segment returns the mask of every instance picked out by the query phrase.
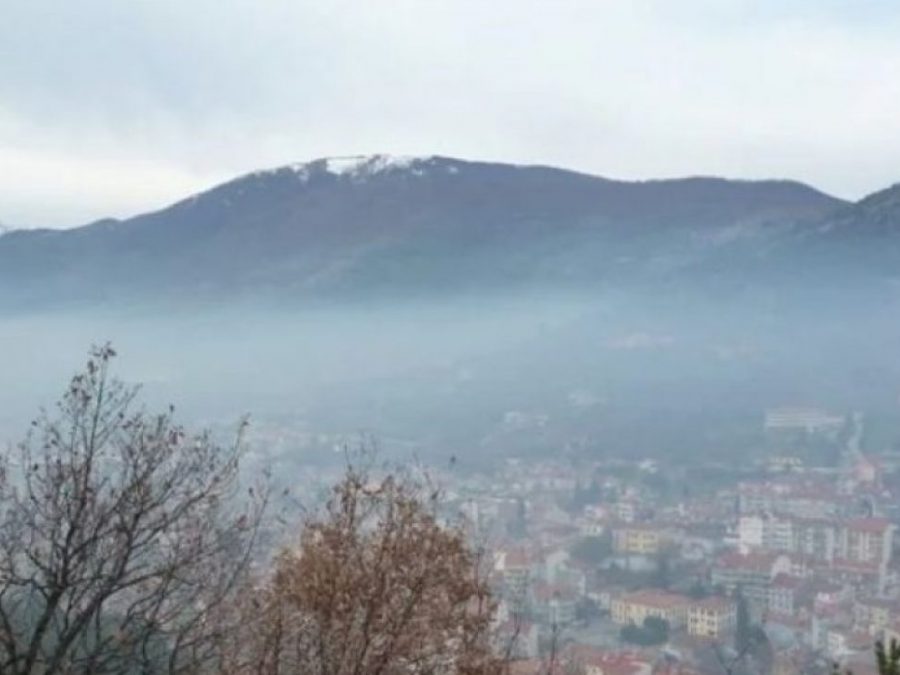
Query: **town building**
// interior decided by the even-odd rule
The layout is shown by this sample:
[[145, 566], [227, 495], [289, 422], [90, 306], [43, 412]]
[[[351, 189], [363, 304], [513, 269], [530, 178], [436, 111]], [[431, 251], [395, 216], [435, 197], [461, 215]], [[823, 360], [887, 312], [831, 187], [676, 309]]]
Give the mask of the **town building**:
[[669, 543], [671, 539], [666, 530], [657, 526], [646, 524], [638, 524], [632, 523], [615, 526], [612, 532], [613, 549], [615, 553], [629, 555], [656, 555]]
[[686, 624], [690, 605], [690, 600], [684, 596], [654, 589], [645, 589], [622, 595], [612, 601], [611, 614], [614, 622], [621, 625], [642, 625], [646, 618], [653, 617], [665, 620], [673, 630], [682, 627]]
[[688, 611], [687, 632], [691, 635], [697, 637], [718, 639], [733, 631], [736, 620], [736, 606], [733, 601], [720, 597], [710, 597], [691, 604]]
[[711, 579], [714, 586], [720, 586], [729, 594], [741, 593], [751, 606], [752, 612], [756, 617], [762, 617], [767, 607], [770, 582], [780, 574], [789, 574], [791, 569], [791, 559], [785, 554], [766, 552], [755, 552], [745, 553], [733, 552], [721, 556], [714, 565], [711, 572]]
[[818, 408], [804, 407], [783, 407], [765, 411], [764, 427], [766, 431], [779, 431], [813, 433], [834, 433], [843, 428], [846, 423], [846, 417], [829, 413]]
[[802, 578], [797, 577], [782, 573], [777, 575], [772, 581], [768, 591], [768, 612], [784, 616], [792, 615], [799, 609], [800, 599], [800, 593], [804, 583]]

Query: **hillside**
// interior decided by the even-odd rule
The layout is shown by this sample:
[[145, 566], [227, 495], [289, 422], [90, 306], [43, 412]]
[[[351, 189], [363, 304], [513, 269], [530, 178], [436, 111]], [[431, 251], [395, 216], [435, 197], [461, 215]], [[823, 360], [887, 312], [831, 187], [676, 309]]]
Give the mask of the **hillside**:
[[0, 303], [24, 306], [173, 299], [223, 299], [244, 295], [296, 300], [371, 294], [448, 292], [529, 286], [558, 287], [667, 280], [685, 269], [694, 272], [709, 259], [752, 259], [765, 254], [789, 233], [813, 231], [815, 222], [856, 208], [799, 183], [787, 181], [730, 181], [712, 177], [626, 183], [553, 168], [462, 161], [443, 157], [404, 158], [377, 156], [319, 160], [246, 175], [155, 212], [120, 221], [105, 220], [67, 231], [16, 231], [0, 236]]

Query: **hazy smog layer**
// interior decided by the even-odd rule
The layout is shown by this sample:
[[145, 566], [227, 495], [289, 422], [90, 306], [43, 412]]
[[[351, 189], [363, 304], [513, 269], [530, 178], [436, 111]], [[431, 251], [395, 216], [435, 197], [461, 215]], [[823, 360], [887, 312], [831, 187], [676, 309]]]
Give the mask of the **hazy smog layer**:
[[722, 457], [758, 441], [765, 409], [792, 404], [868, 411], [874, 429], [890, 424], [896, 405], [898, 375], [890, 356], [900, 330], [888, 312], [879, 316], [849, 307], [824, 316], [774, 308], [628, 294], [540, 295], [345, 304], [293, 310], [244, 307], [54, 313], [0, 319], [0, 368], [6, 384], [0, 391], [0, 416], [5, 439], [18, 439], [39, 407], [50, 405], [91, 345], [111, 341], [121, 354], [117, 364], [126, 380], [142, 384], [146, 400], [156, 407], [174, 403], [186, 420], [226, 428], [248, 413], [256, 424], [295, 427], [312, 436], [335, 439], [366, 433], [401, 452], [486, 457], [526, 451], [541, 453], [574, 447], [588, 456], [697, 453]]

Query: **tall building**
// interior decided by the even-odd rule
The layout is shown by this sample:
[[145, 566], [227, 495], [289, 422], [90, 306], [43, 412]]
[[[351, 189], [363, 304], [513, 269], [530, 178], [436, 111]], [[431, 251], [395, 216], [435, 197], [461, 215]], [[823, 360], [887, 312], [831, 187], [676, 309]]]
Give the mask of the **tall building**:
[[789, 574], [791, 570], [791, 560], [786, 554], [758, 551], [744, 554], [736, 552], [726, 554], [719, 558], [712, 567], [711, 578], [713, 584], [721, 587], [729, 594], [741, 593], [748, 600], [755, 615], [761, 616], [768, 606], [768, 589], [772, 580], [779, 574]]
[[891, 559], [895, 526], [888, 519], [875, 517], [848, 519], [826, 518], [806, 518], [794, 516], [778, 516], [766, 514], [741, 515], [738, 524], [738, 541], [742, 550], [780, 551], [801, 554], [821, 563], [832, 563], [837, 560], [886, 566]]
[[890, 561], [892, 552], [895, 526], [886, 518], [871, 517], [853, 519], [843, 522], [837, 538], [837, 556], [845, 560], [864, 563], [874, 563], [884, 566]]

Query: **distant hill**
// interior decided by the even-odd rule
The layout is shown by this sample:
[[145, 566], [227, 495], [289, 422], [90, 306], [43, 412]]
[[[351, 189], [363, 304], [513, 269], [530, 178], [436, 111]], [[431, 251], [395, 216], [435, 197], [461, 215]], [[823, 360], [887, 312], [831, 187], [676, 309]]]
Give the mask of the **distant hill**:
[[33, 306], [262, 296], [291, 301], [384, 294], [415, 294], [529, 287], [591, 287], [604, 284], [671, 282], [680, 278], [717, 278], [730, 269], [765, 269], [759, 263], [803, 254], [810, 238], [821, 239], [823, 252], [835, 238], [888, 237], [894, 246], [900, 199], [897, 187], [852, 205], [793, 181], [735, 181], [704, 177], [638, 182], [616, 181], [554, 168], [464, 161], [442, 157], [403, 158], [375, 156], [324, 159], [246, 175], [157, 211], [121, 221], [105, 220], [67, 231], [12, 231], [0, 236], [0, 304]]

